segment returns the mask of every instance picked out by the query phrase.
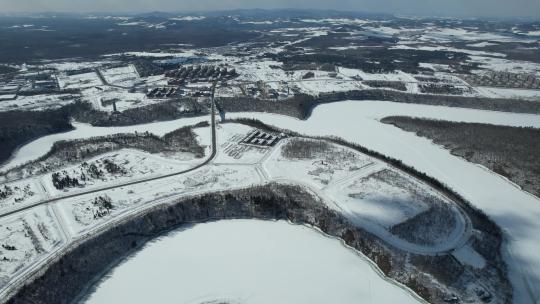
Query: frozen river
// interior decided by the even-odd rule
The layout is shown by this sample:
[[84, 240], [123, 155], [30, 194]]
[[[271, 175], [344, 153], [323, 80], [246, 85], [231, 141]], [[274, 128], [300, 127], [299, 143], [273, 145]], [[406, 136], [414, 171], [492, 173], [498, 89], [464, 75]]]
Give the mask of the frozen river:
[[98, 285], [96, 291], [89, 296], [86, 303], [273, 303], [343, 303], [420, 303], [405, 290], [383, 279], [367, 260], [335, 239], [327, 237], [311, 228], [290, 224], [284, 221], [229, 220], [201, 224], [172, 232], [150, 243], [117, 267]]
[[304, 121], [284, 116], [262, 113], [229, 113], [227, 117], [255, 118], [271, 125], [309, 135], [320, 136], [338, 136], [350, 142], [357, 143], [368, 148], [397, 159], [441, 181], [465, 197], [475, 206], [483, 211], [502, 228], [507, 242], [503, 252], [509, 265], [510, 276], [514, 289], [514, 303], [535, 304], [540, 298], [540, 239], [537, 234], [540, 229], [540, 200], [520, 189], [500, 176], [482, 167], [450, 154], [445, 148], [434, 144], [429, 140], [404, 131], [391, 125], [383, 124], [379, 120], [387, 116], [399, 115], [456, 121], [483, 123], [498, 125], [540, 128], [540, 115], [523, 114], [488, 111], [375, 101], [346, 101], [318, 106], [308, 120]]

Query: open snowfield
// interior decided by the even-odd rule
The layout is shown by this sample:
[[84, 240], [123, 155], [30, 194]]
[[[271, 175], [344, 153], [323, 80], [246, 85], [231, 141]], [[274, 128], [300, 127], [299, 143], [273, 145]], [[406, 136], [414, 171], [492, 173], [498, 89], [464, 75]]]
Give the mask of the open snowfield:
[[81, 93], [83, 101], [87, 101], [97, 110], [109, 112], [113, 112], [114, 110], [112, 103], [113, 100], [116, 103], [117, 111], [123, 111], [131, 108], [140, 107], [160, 102], [163, 100], [155, 99], [148, 99], [145, 93], [129, 92], [127, 90], [115, 87], [100, 87], [100, 89], [90, 88], [84, 89]]
[[[347, 207], [349, 213], [351, 213], [368, 221], [374, 221], [388, 229], [392, 226], [402, 222], [428, 209], [428, 203], [415, 199], [414, 193], [420, 190], [418, 185], [413, 184], [413, 182], [403, 176], [399, 176], [396, 172], [387, 169], [379, 171], [367, 173], [364, 177], [354, 179], [341, 187], [337, 186], [332, 196], [340, 198], [340, 206]], [[380, 175], [389, 172], [398, 175], [394, 177]], [[399, 183], [406, 183], [406, 185], [396, 185]], [[396, 177], [401, 178], [399, 181]]]
[[43, 199], [43, 192], [41, 186], [37, 180], [32, 180], [29, 179], [0, 185], [0, 209], [2, 211], [23, 205], [34, 203], [39, 201]]
[[524, 192], [503, 178], [481, 167], [454, 156], [442, 147], [435, 145], [429, 140], [415, 136], [390, 125], [381, 124], [378, 120], [385, 116], [402, 115], [457, 121], [474, 122], [513, 126], [528, 126], [540, 128], [540, 117], [536, 115], [506, 113], [432, 106], [403, 104], [384, 102], [365, 102], [351, 101], [323, 105], [316, 108], [307, 122], [288, 117], [263, 113], [233, 113], [227, 114], [229, 118], [238, 117], [257, 118], [268, 124], [310, 135], [338, 136], [400, 160], [442, 181], [462, 195], [474, 205], [490, 216], [504, 231], [507, 242], [504, 248], [505, 254], [510, 270], [510, 277], [513, 284], [516, 303], [534, 303], [540, 296], [540, 242], [538, 238], [540, 210], [540, 199]]
[[62, 240], [58, 225], [51, 211], [48, 207], [42, 206], [20, 214], [3, 218], [0, 222], [0, 288], [20, 271], [48, 255]]
[[367, 73], [359, 69], [353, 69], [340, 67], [338, 71], [341, 75], [348, 77], [359, 77], [363, 80], [384, 81], [391, 81], [414, 82], [418, 82], [412, 76], [406, 73], [399, 71], [392, 73]]
[[58, 84], [61, 89], [80, 89], [92, 87], [99, 86], [103, 85], [102, 81], [95, 72], [90, 72], [88, 73], [79, 74], [73, 75], [62, 75], [58, 76]]
[[331, 145], [327, 151], [323, 151], [313, 158], [299, 159], [291, 159], [283, 155], [283, 147], [298, 139], [292, 138], [283, 141], [277, 149], [273, 151], [269, 158], [264, 162], [263, 166], [268, 172], [271, 178], [276, 179], [286, 179], [304, 182], [315, 188], [321, 189], [331, 183], [335, 183], [342, 179], [358, 174], [364, 168], [373, 164], [373, 160], [369, 157], [365, 155], [344, 147], [335, 145]]
[[24, 96], [19, 96], [14, 100], [9, 100], [0, 102], [0, 111], [24, 110], [37, 111], [54, 108], [58, 108], [71, 103], [78, 97], [73, 95], [67, 94], [59, 94], [57, 95], [46, 95]]
[[272, 222], [252, 220], [234, 220], [200, 224], [174, 231], [151, 243], [112, 270], [108, 277], [98, 284], [97, 290], [89, 295], [85, 303], [167, 303], [296, 303], [358, 303], [359, 299], [364, 303], [419, 303], [408, 292], [384, 280], [366, 259], [345, 247], [339, 241], [326, 237], [309, 227], [292, 225], [284, 221]]
[[[91, 230], [102, 224], [106, 224], [113, 219], [152, 205], [169, 203], [175, 199], [188, 195], [215, 191], [237, 189], [260, 184], [264, 182], [253, 166], [231, 166], [219, 165], [213, 166], [209, 165], [187, 174], [149, 182], [109, 190], [94, 194], [88, 194], [81, 197], [61, 200], [54, 204], [65, 219], [65, 225], [71, 235], [78, 235]], [[95, 202], [97, 197], [109, 197], [111, 202], [111, 208], [105, 211]]]
[[192, 125], [205, 121], [209, 121], [209, 116], [200, 116], [202, 117], [184, 118], [175, 120], [130, 126], [122, 127], [95, 127], [88, 124], [73, 122], [74, 130], [63, 133], [55, 134], [42, 137], [27, 144], [18, 149], [13, 155], [0, 169], [3, 171], [25, 163], [36, 159], [46, 154], [51, 148], [56, 141], [65, 140], [81, 139], [123, 133], [132, 133], [137, 132], [142, 133], [147, 131], [158, 136], [162, 136], [181, 127]]
[[[235, 67], [240, 75], [237, 80], [240, 81], [253, 81], [253, 82], [261, 80], [264, 81], [279, 81], [291, 79], [286, 75], [285, 70], [281, 69], [282, 63], [275, 61], [267, 60], [265, 61], [255, 61], [243, 62], [239, 64], [235, 65]], [[278, 67], [280, 68], [272, 68], [272, 66]]]
[[327, 79], [306, 80], [301, 82], [296, 83], [296, 85], [300, 90], [302, 92], [307, 94], [316, 95], [320, 93], [343, 92], [347, 91], [356, 90], [363, 88], [359, 82], [353, 81], [333, 79]]
[[[479, 64], [479, 66], [485, 69], [493, 71], [497, 71], [515, 73], [523, 73], [536, 75], [536, 77], [540, 77], [540, 64], [532, 62], [523, 61], [515, 60], [511, 60], [500, 58], [488, 57], [484, 56], [470, 55], [471, 62], [475, 62]], [[477, 72], [482, 72], [481, 70]]]
[[529, 100], [536, 101], [540, 101], [540, 90], [516, 89], [503, 88], [485, 87], [475, 87], [479, 94], [483, 95], [487, 97], [496, 98], [516, 98]]
[[103, 76], [110, 84], [122, 86], [126, 87], [130, 87], [134, 85], [139, 79], [139, 75], [136, 69], [133, 65], [129, 65], [129, 66], [114, 68], [103, 70], [101, 72]]
[[[56, 195], [65, 192], [76, 192], [82, 189], [87, 190], [122, 183], [130, 182], [185, 170], [202, 161], [193, 157], [188, 161], [178, 161], [149, 153], [133, 149], [124, 149], [117, 151], [103, 154], [88, 160], [81, 164], [69, 167], [56, 172], [62, 176], [67, 176], [78, 179], [80, 186], [61, 190], [56, 189], [53, 184], [51, 175], [56, 173], [44, 175], [42, 178], [42, 183], [46, 188], [48, 193]], [[98, 176], [92, 174], [89, 169], [93, 166], [102, 174]], [[107, 168], [107, 164], [112, 164], [116, 167], [114, 172], [110, 172]]]

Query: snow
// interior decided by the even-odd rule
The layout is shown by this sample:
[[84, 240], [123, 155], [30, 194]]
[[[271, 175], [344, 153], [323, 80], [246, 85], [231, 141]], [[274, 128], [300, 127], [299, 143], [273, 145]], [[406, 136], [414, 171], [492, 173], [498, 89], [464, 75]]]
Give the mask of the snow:
[[241, 22], [241, 24], [245, 24], [262, 25], [270, 25], [274, 23], [275, 22], [269, 21], [244, 21], [246, 22]]
[[[420, 189], [419, 184], [415, 184], [413, 180], [409, 180], [405, 175], [400, 177], [409, 184], [405, 187], [401, 185], [396, 185], [397, 180], [390, 178], [380, 179], [376, 178], [377, 174], [385, 173], [380, 167], [375, 167], [375, 170], [369, 170], [361, 176], [351, 180], [346, 184], [340, 187], [334, 187], [329, 191], [331, 196], [339, 200], [339, 205], [354, 217], [373, 222], [388, 229], [428, 209], [428, 204], [414, 197], [415, 192], [408, 188], [416, 188], [422, 192], [426, 191], [426, 189]], [[400, 174], [394, 171], [390, 171], [396, 174]]]
[[[72, 103], [76, 96], [68, 94], [48, 94], [46, 95], [22, 96], [17, 96], [17, 99], [13, 100], [2, 101], [0, 104], [0, 111], [22, 110], [26, 110], [37, 111], [46, 109], [59, 108], [62, 106]], [[1, 101], [1, 95], [0, 98]]]
[[129, 87], [133, 86], [139, 79], [139, 75], [136, 69], [133, 65], [129, 65], [129, 66], [113, 68], [112, 69], [102, 70], [101, 72], [103, 76], [110, 84], [122, 86]]
[[476, 91], [481, 95], [488, 97], [495, 98], [505, 98], [524, 99], [536, 101], [540, 101], [540, 90], [516, 89], [503, 88], [487, 87], [475, 87]]
[[208, 116], [202, 117], [184, 118], [175, 120], [130, 126], [122, 127], [95, 127], [88, 124], [73, 122], [74, 130], [63, 133], [54, 134], [42, 137], [29, 143], [24, 145], [16, 151], [13, 155], [0, 169], [4, 171], [14, 167], [36, 159], [46, 154], [52, 147], [54, 142], [64, 140], [82, 139], [86, 138], [116, 134], [120, 133], [149, 132], [159, 136], [162, 136], [170, 132], [182, 127], [196, 124], [203, 121], [209, 121]]
[[521, 74], [522, 73], [533, 74], [540, 78], [540, 64], [532, 62], [523, 61], [515, 60], [509, 60], [501, 58], [488, 57], [482, 56], [470, 55], [471, 61], [472, 62], [480, 63], [479, 64], [481, 68], [493, 71], [499, 71], [515, 73]]
[[96, 62], [88, 61], [66, 61], [64, 62], [58, 62], [48, 63], [43, 66], [45, 68], [52, 68], [62, 72], [73, 70], [76, 70], [92, 68], [96, 68], [104, 64], [110, 63], [110, 61], [94, 61]]
[[58, 76], [58, 81], [60, 89], [79, 89], [92, 87], [99, 86], [103, 85], [102, 81], [95, 72], [90, 72], [88, 73], [79, 74], [73, 75], [62, 75]]
[[[66, 175], [72, 178], [77, 178], [85, 191], [96, 188], [117, 184], [136, 181], [145, 178], [149, 178], [186, 170], [194, 165], [194, 163], [201, 162], [203, 159], [196, 159], [192, 157], [191, 160], [180, 161], [132, 149], [122, 149], [122, 150], [105, 153], [84, 162], [90, 165], [95, 165], [99, 170], [103, 171], [103, 176], [92, 178], [86, 168], [77, 165], [65, 168], [58, 172], [62, 176]], [[83, 189], [78, 187], [59, 190], [52, 185], [52, 173], [42, 177], [42, 183], [46, 188], [48, 193], [55, 195], [66, 193], [78, 192]], [[104, 167], [106, 160], [118, 165], [125, 172], [121, 173], [108, 173]], [[85, 181], [81, 176], [85, 175]]]
[[452, 155], [442, 147], [435, 145], [429, 140], [417, 136], [390, 125], [382, 124], [377, 120], [388, 115], [401, 115], [469, 122], [490, 123], [499, 125], [540, 127], [540, 119], [538, 115], [519, 114], [419, 105], [411, 105], [378, 101], [370, 102], [351, 101], [323, 105], [316, 108], [307, 122], [283, 116], [260, 113], [249, 113], [227, 114], [229, 118], [238, 117], [258, 118], [266, 123], [310, 135], [338, 136], [400, 160], [440, 180], [462, 195], [475, 206], [482, 210], [500, 226], [504, 232], [506, 242], [503, 247], [503, 253], [508, 264], [516, 303], [535, 303], [530, 299], [540, 297], [540, 243], [538, 239], [540, 208], [540, 200], [516, 187], [505, 179], [479, 166]]
[[465, 41], [479, 41], [502, 42], [511, 42], [534, 43], [534, 39], [527, 39], [511, 34], [492, 32], [487, 32], [464, 29], [465, 28], [446, 28], [433, 27], [426, 29], [419, 40], [433, 42], [442, 42]]
[[467, 44], [467, 46], [472, 47], [481, 48], [489, 46], [493, 46], [498, 45], [497, 43], [487, 42], [478, 42], [480, 43]]
[[415, 78], [410, 75], [401, 71], [397, 71], [390, 73], [367, 73], [359, 69], [355, 69], [347, 68], [340, 67], [338, 73], [346, 77], [361, 77], [362, 80], [371, 81], [371, 80], [378, 81], [392, 81], [413, 82], [417, 82]]
[[[231, 190], [263, 183], [261, 178], [253, 166], [228, 166], [216, 164], [203, 167], [187, 174], [171, 177], [157, 181], [152, 181], [105, 191], [95, 194], [89, 194], [73, 199], [66, 199], [56, 202], [55, 205], [62, 215], [71, 234], [75, 236], [90, 231], [98, 226], [108, 223], [127, 214], [156, 205], [170, 203], [176, 199], [190, 195], [199, 194], [211, 191]], [[107, 196], [111, 198], [113, 208], [105, 216], [97, 218], [93, 217], [93, 201], [99, 196]]]
[[478, 253], [472, 248], [468, 245], [466, 245], [456, 250], [451, 254], [461, 262], [469, 265], [479, 269], [485, 267], [486, 263], [485, 259]]
[[530, 31], [526, 33], [525, 34], [525, 35], [532, 36], [540, 36], [540, 31]]
[[[0, 95], [0, 101], [10, 100], [18, 98], [16, 94], [3, 94], [5, 95]], [[1, 104], [4, 105], [4, 103]]]
[[356, 303], [359, 299], [375, 303], [419, 303], [407, 291], [386, 281], [364, 257], [342, 246], [339, 241], [324, 236], [308, 227], [292, 225], [282, 221], [272, 222], [249, 220], [236, 220], [198, 224], [192, 227], [182, 228], [148, 244], [128, 260], [112, 270], [108, 277], [98, 284], [96, 291], [88, 296], [86, 303], [108, 303], [113, 302], [136, 303], [165, 302], [188, 303], [329, 303]]
[[49, 255], [62, 241], [62, 237], [60, 233], [58, 224], [55, 220], [51, 211], [48, 207], [42, 206], [28, 211], [11, 216], [5, 217], [0, 220], [0, 238], [2, 246], [0, 249], [0, 287], [3, 287], [12, 277], [17, 275], [28, 267]]
[[[146, 94], [142, 93], [130, 92], [124, 89], [110, 86], [108, 87], [101, 87], [100, 89], [94, 88], [89, 88], [82, 90], [81, 94], [84, 101], [88, 101], [97, 110], [109, 112], [114, 112], [113, 104], [109, 101], [115, 101], [117, 109], [117, 111], [123, 111], [127, 109], [145, 106], [161, 102], [164, 100], [147, 98]], [[110, 103], [104, 103], [108, 101]]]
[[206, 19], [206, 17], [204, 16], [182, 16], [184, 17], [179, 17], [169, 18], [169, 20], [182, 21], [198, 21]]
[[336, 25], [343, 24], [349, 25], [353, 24], [358, 25], [363, 25], [367, 23], [371, 23], [373, 21], [361, 19], [354, 18], [356, 19], [342, 18], [325, 18], [323, 19], [303, 19], [299, 20], [302, 22], [309, 23], [323, 23], [338, 24]]
[[157, 58], [170, 57], [185, 56], [188, 54], [192, 55], [193, 54], [188, 51], [184, 52], [174, 52], [176, 53], [168, 52], [128, 52], [116, 54], [107, 55], [108, 57], [113, 56], [122, 55], [140, 57], [153, 57]]
[[349, 176], [360, 170], [364, 167], [372, 164], [373, 160], [367, 156], [350, 149], [332, 144], [329, 151], [321, 152], [318, 156], [308, 159], [290, 159], [283, 155], [283, 147], [297, 139], [284, 139], [277, 148], [270, 155], [263, 165], [272, 179], [285, 179], [297, 181], [301, 181], [308, 184], [312, 187], [320, 189], [329, 184]]
[[300, 91], [308, 94], [317, 95], [320, 93], [338, 92], [362, 89], [362, 85], [359, 82], [347, 80], [327, 79], [316, 79], [312, 80], [310, 79], [295, 83], [300, 89]]
[[[243, 80], [252, 81], [254, 82], [259, 80], [266, 81], [279, 81], [288, 80], [289, 78], [281, 67], [283, 64], [280, 62], [269, 60], [263, 61], [251, 61], [243, 62], [235, 66], [239, 75], [240, 75], [237, 80], [241, 81]], [[272, 68], [272, 66], [277, 66], [277, 69]]]
[[269, 151], [268, 148], [250, 146], [239, 143], [241, 140], [246, 137], [253, 128], [239, 124], [220, 124], [217, 129], [218, 135], [218, 147], [219, 145], [218, 153], [214, 161], [216, 163], [250, 164], [258, 163]]
[[0, 193], [8, 194], [3, 198], [0, 197], [0, 210], [3, 211], [18, 207], [23, 204], [29, 204], [37, 202], [43, 199], [43, 194], [41, 186], [37, 181], [33, 180], [24, 180], [15, 182], [2, 184], [0, 186]]
[[491, 52], [480, 51], [476, 50], [472, 50], [457, 48], [442, 46], [419, 46], [401, 45], [397, 45], [390, 48], [391, 49], [417, 50], [432, 51], [445, 51], [452, 52], [463, 53], [471, 55], [486, 56], [502, 57], [506, 57], [506, 54]]

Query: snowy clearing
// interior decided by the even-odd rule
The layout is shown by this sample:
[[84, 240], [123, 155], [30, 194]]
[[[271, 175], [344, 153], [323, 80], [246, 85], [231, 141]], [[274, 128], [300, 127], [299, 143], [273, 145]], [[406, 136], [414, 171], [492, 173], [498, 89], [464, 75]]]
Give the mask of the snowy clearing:
[[62, 241], [62, 237], [57, 223], [48, 207], [38, 207], [24, 213], [4, 218], [0, 222], [0, 287], [4, 286], [14, 276], [20, 271], [50, 254]]

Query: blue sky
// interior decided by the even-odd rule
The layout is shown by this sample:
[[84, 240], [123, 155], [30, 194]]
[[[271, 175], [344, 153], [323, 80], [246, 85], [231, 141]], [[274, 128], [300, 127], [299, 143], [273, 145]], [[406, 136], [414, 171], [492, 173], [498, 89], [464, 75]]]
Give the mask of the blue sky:
[[540, 18], [540, 0], [222, 0], [218, 1], [204, 0], [0, 0], [0, 12], [42, 12], [47, 11], [70, 12], [128, 12], [216, 10], [250, 8], [298, 8], [321, 9], [352, 10], [371, 12], [381, 12], [412, 15], [463, 16], [529, 17]]

